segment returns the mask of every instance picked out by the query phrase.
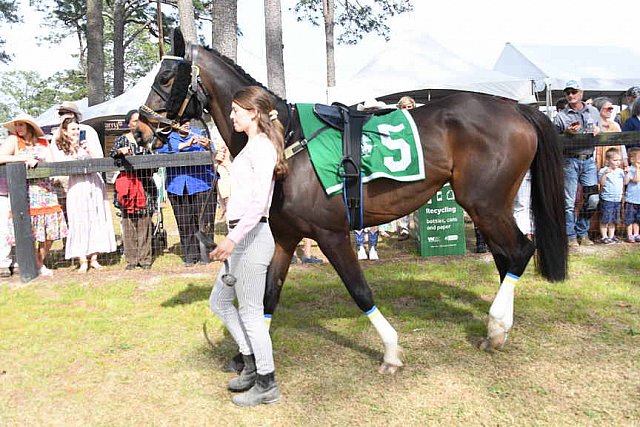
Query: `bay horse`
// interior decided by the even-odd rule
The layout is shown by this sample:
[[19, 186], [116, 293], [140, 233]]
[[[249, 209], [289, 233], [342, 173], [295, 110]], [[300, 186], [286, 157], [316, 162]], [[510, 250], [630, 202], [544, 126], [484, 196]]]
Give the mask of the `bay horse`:
[[[488, 334], [480, 346], [488, 350], [499, 349], [504, 345], [513, 323], [514, 287], [535, 252], [537, 269], [546, 280], [559, 281], [566, 279], [568, 254], [564, 218], [562, 155], [555, 131], [549, 119], [535, 108], [488, 95], [461, 93], [409, 110], [421, 138], [426, 178], [415, 182], [402, 182], [380, 179], [367, 183], [363, 193], [365, 226], [384, 224], [413, 212], [428, 201], [445, 183], [450, 182], [457, 202], [466, 210], [485, 238], [499, 273], [501, 284], [489, 311]], [[268, 271], [264, 304], [265, 317], [271, 318], [276, 308], [295, 248], [303, 237], [314, 239], [338, 274], [358, 307], [369, 316], [385, 347], [381, 372], [394, 372], [402, 365], [397, 333], [376, 307], [372, 293], [352, 247], [344, 202], [341, 196], [327, 196], [315, 173], [307, 151], [303, 150], [288, 160], [289, 175], [277, 183], [269, 218], [276, 245]], [[203, 108], [211, 115], [231, 154], [235, 156], [242, 150], [246, 141], [245, 135], [234, 132], [229, 116], [233, 94], [243, 87], [260, 84], [229, 59], [210, 49], [197, 45], [185, 46], [180, 33], [175, 31], [172, 56], [164, 57], [145, 105], [140, 108], [139, 137], [146, 141], [164, 137], [181, 122], [201, 115]], [[517, 227], [512, 211], [515, 195], [528, 168], [532, 175], [531, 198], [535, 229], [535, 244], [524, 236]], [[274, 94], [280, 119], [285, 127], [287, 145], [304, 138], [294, 107]]]

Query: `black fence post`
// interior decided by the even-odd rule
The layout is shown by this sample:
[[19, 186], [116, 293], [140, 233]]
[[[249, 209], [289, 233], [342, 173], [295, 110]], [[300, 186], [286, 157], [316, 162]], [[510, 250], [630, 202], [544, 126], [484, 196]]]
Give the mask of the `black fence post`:
[[16, 247], [16, 256], [19, 266], [20, 275], [22, 282], [28, 282], [38, 277], [39, 273], [37, 269], [29, 205], [29, 199], [26, 172], [26, 167], [24, 163], [20, 162], [18, 163], [10, 163], [6, 165], [6, 171], [8, 187], [10, 191], [10, 200]]

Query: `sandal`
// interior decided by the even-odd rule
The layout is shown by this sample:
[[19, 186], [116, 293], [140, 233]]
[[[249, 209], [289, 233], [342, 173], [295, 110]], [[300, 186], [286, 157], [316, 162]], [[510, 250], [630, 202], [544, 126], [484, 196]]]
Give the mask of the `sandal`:
[[103, 269], [103, 266], [96, 260], [92, 260], [90, 263], [90, 267], [94, 269], [99, 270]]
[[88, 269], [88, 264], [85, 260], [84, 262], [80, 262], [80, 265], [77, 271], [77, 273], [87, 273]]

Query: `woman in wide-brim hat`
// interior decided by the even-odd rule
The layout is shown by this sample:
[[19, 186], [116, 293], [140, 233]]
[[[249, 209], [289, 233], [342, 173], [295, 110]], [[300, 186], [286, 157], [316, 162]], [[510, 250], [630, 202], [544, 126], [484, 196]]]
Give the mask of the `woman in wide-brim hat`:
[[[29, 191], [30, 211], [34, 240], [38, 242], [38, 246], [36, 254], [36, 263], [41, 275], [51, 276], [52, 272], [44, 265], [44, 261], [54, 241], [66, 237], [68, 232], [66, 222], [56, 194], [53, 190], [51, 178], [29, 180]], [[21, 112], [16, 118], [2, 125], [12, 133], [4, 142], [0, 148], [0, 164], [10, 162], [23, 162], [29, 167], [34, 167], [40, 162], [52, 161], [53, 156], [51, 150], [42, 130], [30, 115]], [[10, 240], [15, 244], [14, 229], [10, 226]]]

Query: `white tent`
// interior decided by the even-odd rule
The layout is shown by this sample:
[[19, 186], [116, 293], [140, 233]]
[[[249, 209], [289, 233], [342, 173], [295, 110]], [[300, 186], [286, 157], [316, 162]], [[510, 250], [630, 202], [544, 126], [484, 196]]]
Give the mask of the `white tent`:
[[455, 91], [467, 91], [484, 93], [517, 100], [521, 99], [531, 94], [531, 83], [529, 79], [510, 76], [499, 72], [478, 67], [456, 56], [424, 33], [415, 33], [407, 37], [392, 39], [383, 51], [374, 55], [372, 60], [349, 80], [339, 84], [330, 90], [330, 100], [348, 104], [352, 104], [373, 98], [395, 103], [401, 95], [410, 94], [420, 102], [426, 102], [435, 97]]
[[133, 86], [124, 93], [103, 103], [92, 106], [83, 111], [83, 122], [91, 124], [97, 119], [101, 121], [108, 120], [125, 116], [129, 110], [137, 109], [144, 104], [150, 92], [151, 87], [160, 67], [160, 63], [158, 63], [143, 77]]
[[[92, 125], [97, 121], [103, 121], [111, 119], [124, 117], [128, 111], [139, 108], [146, 101], [155, 77], [159, 69], [160, 64], [158, 63], [151, 69], [147, 75], [142, 78], [133, 86], [124, 93], [112, 99], [96, 105], [89, 107], [87, 97], [74, 102], [78, 107], [82, 115], [82, 122]], [[57, 111], [58, 103], [37, 117], [36, 121], [41, 127], [46, 126], [56, 126], [59, 122]]]
[[[579, 80], [589, 97], [605, 95], [618, 99], [630, 86], [640, 86], [640, 55], [626, 48], [606, 46], [557, 46], [523, 45], [517, 47], [507, 42], [494, 67], [495, 70], [517, 77], [535, 80], [538, 92], [545, 89], [553, 91], [563, 91], [565, 82], [572, 79]], [[555, 97], [560, 96], [560, 92], [555, 92]]]

